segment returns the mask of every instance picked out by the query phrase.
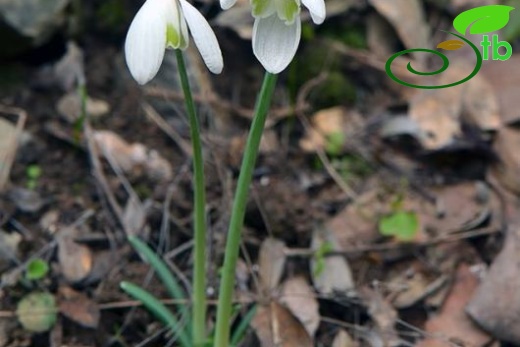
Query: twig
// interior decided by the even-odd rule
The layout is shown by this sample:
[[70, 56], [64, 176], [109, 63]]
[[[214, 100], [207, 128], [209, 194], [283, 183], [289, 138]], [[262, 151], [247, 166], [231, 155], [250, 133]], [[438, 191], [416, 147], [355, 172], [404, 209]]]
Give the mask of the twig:
[[[307, 133], [316, 132], [316, 131], [309, 122], [301, 110], [307, 108], [305, 107], [307, 97], [311, 90], [326, 80], [327, 76], [326, 74], [320, 74], [315, 78], [310, 80], [303, 86], [298, 94], [295, 112]], [[354, 199], [358, 196], [349, 185], [345, 181], [333, 166], [327, 156], [324, 150], [318, 146], [316, 146], [315, 150], [319, 158], [323, 164], [327, 172], [334, 181], [350, 199]]]
[[[389, 243], [358, 246], [358, 247], [328, 252], [324, 256], [335, 256], [339, 255], [346, 256], [369, 252], [382, 252], [404, 248], [414, 248], [429, 247], [444, 243], [455, 242], [475, 237], [495, 234], [500, 232], [500, 230], [494, 226], [492, 227], [482, 228], [458, 234], [437, 237], [427, 241], [415, 243]], [[286, 248], [284, 254], [289, 257], [311, 257], [315, 255], [315, 250], [309, 249]]]
[[[207, 103], [214, 107], [219, 107], [227, 111], [232, 112], [241, 117], [251, 120], [255, 110], [237, 106], [229, 102], [219, 99], [215, 95], [205, 96], [194, 94], [192, 99], [197, 103]], [[296, 112], [304, 112], [308, 110], [309, 106], [303, 103], [300, 110], [298, 107], [296, 109], [290, 106], [278, 108], [271, 110], [269, 118], [266, 122], [266, 128], [268, 128], [285, 118], [292, 116]], [[144, 93], [148, 96], [173, 100], [183, 101], [184, 97], [181, 92], [172, 91], [156, 87], [146, 87]]]
[[150, 104], [143, 101], [141, 105], [148, 119], [149, 119], [153, 122], [165, 133], [177, 144], [183, 153], [188, 157], [192, 158], [192, 151], [191, 147], [188, 142], [183, 139], [181, 135], [160, 116], [155, 109]]

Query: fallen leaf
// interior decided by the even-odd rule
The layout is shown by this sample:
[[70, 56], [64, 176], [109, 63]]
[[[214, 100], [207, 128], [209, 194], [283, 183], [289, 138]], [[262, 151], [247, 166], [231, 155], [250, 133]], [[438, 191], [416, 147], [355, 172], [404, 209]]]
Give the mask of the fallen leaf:
[[61, 314], [75, 322], [81, 326], [94, 329], [98, 327], [100, 316], [100, 310], [96, 303], [88, 298], [85, 294], [75, 291], [69, 287], [60, 287], [59, 290], [58, 307]]
[[146, 211], [143, 205], [135, 195], [133, 195], [128, 198], [125, 208], [123, 212], [123, 216], [122, 221], [128, 236], [132, 236], [139, 235], [142, 229], [145, 225], [147, 216]]
[[285, 249], [285, 244], [283, 241], [273, 238], [266, 238], [261, 244], [259, 258], [259, 273], [260, 289], [262, 293], [269, 293], [279, 285], [284, 269], [286, 258], [284, 251]]
[[477, 76], [484, 78], [488, 81], [498, 100], [499, 109], [499, 113], [502, 123], [507, 124], [517, 123], [520, 119], [520, 99], [518, 96], [520, 92], [520, 73], [516, 67], [520, 65], [520, 54], [514, 54], [506, 61], [501, 61], [500, 63], [484, 64], [481, 70]]
[[280, 300], [304, 326], [310, 337], [313, 337], [320, 323], [319, 305], [316, 298], [316, 294], [305, 278], [301, 276], [288, 279], [283, 283], [282, 296]]
[[131, 172], [140, 168], [144, 168], [148, 177], [154, 180], [165, 181], [169, 180], [173, 175], [173, 170], [169, 162], [162, 157], [156, 150], [148, 150], [142, 143], [135, 143], [131, 144], [127, 142], [118, 135], [110, 131], [105, 131], [101, 130], [93, 132], [93, 138], [94, 142], [102, 154], [112, 163], [116, 165], [126, 172]]
[[[80, 95], [77, 91], [72, 91], [60, 98], [58, 102], [56, 107], [59, 113], [64, 119], [70, 123], [74, 123], [80, 118], [82, 111], [82, 103]], [[98, 99], [88, 97], [86, 101], [86, 111], [89, 116], [95, 118], [102, 116], [110, 112], [110, 108], [109, 104], [105, 101]]]
[[357, 347], [359, 344], [355, 342], [352, 338], [344, 329], [340, 329], [334, 338], [332, 345], [332, 347]]
[[505, 127], [500, 129], [495, 139], [493, 146], [494, 149], [500, 159], [492, 168], [493, 172], [495, 173], [497, 178], [504, 187], [517, 194], [520, 194], [520, 180], [518, 180], [518, 172], [520, 172], [520, 153], [517, 149], [520, 145], [520, 131], [513, 128]]
[[[320, 259], [317, 259], [316, 256], [311, 259], [311, 272], [314, 284], [317, 290], [323, 294], [333, 294], [335, 291], [343, 294], [349, 294], [355, 287], [351, 269], [344, 256], [338, 255], [333, 256], [324, 256]], [[331, 250], [340, 250], [340, 247], [332, 231], [325, 227], [318, 227], [314, 229], [311, 245], [311, 247], [316, 253], [325, 243], [330, 245]]]
[[8, 180], [9, 175], [16, 153], [24, 125], [25, 125], [26, 115], [24, 111], [17, 109], [0, 107], [0, 114], [4, 113], [7, 114], [18, 114], [18, 119], [16, 124], [3, 117], [0, 117], [0, 192], [2, 192]]
[[504, 247], [494, 260], [482, 282], [478, 287], [472, 297], [467, 306], [466, 311], [476, 323], [495, 337], [500, 340], [516, 345], [520, 345], [520, 331], [518, 327], [520, 323], [520, 284], [520, 226], [517, 224], [512, 224], [507, 227], [507, 236], [504, 242]]
[[464, 46], [464, 42], [459, 40], [447, 40], [440, 43], [436, 46], [436, 48], [440, 48], [446, 50], [457, 50], [463, 47]]
[[322, 110], [313, 115], [311, 119], [311, 127], [305, 137], [301, 139], [299, 145], [305, 152], [314, 153], [317, 149], [327, 150], [328, 145], [335, 141], [339, 143], [335, 146], [341, 149], [336, 152], [340, 152], [346, 140], [352, 135], [358, 133], [364, 124], [361, 115], [355, 110], [350, 110], [342, 106], [338, 106]]
[[425, 339], [417, 344], [421, 347], [447, 347], [453, 345], [448, 341], [457, 341], [457, 344], [468, 346], [482, 346], [487, 344], [493, 338], [478, 328], [465, 313], [465, 308], [473, 294], [479, 283], [478, 279], [470, 270], [468, 264], [461, 264], [458, 268], [452, 288], [438, 315], [431, 318], [426, 322], [425, 330], [431, 338]]
[[74, 242], [73, 232], [66, 232], [66, 234], [57, 236], [58, 244], [58, 258], [62, 273], [66, 280], [72, 283], [79, 282], [87, 277], [92, 269], [93, 259], [92, 254], [89, 248]]
[[[384, 17], [392, 24], [406, 48], [430, 48], [429, 27], [427, 23], [422, 2], [415, 0], [396, 0], [392, 1], [380, 0], [369, 0], [370, 4]], [[425, 66], [425, 56], [414, 52], [413, 56], [420, 66]]]
[[384, 336], [385, 346], [402, 346], [400, 339], [395, 327], [398, 316], [397, 312], [388, 301], [384, 298], [380, 292], [363, 286], [359, 293], [360, 297], [367, 308], [368, 312], [375, 324], [375, 333], [379, 336]]
[[251, 325], [259, 339], [262, 347], [313, 347], [312, 340], [302, 324], [291, 314], [289, 310], [275, 301], [273, 301], [269, 304], [264, 306], [259, 306], [254, 317], [251, 322]]

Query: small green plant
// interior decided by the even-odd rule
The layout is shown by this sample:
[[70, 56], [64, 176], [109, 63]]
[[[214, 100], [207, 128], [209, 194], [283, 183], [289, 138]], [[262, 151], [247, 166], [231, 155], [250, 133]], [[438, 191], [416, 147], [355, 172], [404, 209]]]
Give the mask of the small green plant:
[[57, 308], [55, 299], [52, 294], [45, 292], [33, 292], [22, 298], [18, 303], [16, 313], [17, 319], [26, 330], [39, 333], [47, 331], [51, 329], [55, 323], [57, 318]]
[[315, 260], [315, 266], [313, 272], [314, 277], [318, 277], [322, 274], [325, 269], [325, 256], [333, 250], [333, 246], [331, 242], [330, 241], [326, 241], [326, 242], [321, 243], [319, 248], [316, 251], [313, 256]]
[[27, 188], [32, 190], [36, 188], [38, 183], [38, 179], [41, 177], [42, 173], [41, 167], [39, 165], [33, 164], [34, 165], [29, 165], [26, 170], [27, 186]]
[[392, 236], [401, 241], [409, 241], [413, 240], [416, 235], [419, 228], [419, 222], [417, 214], [415, 212], [403, 211], [398, 211], [383, 217], [379, 221], [379, 230], [382, 235], [387, 236]]
[[342, 131], [338, 131], [330, 134], [326, 137], [325, 150], [325, 152], [329, 155], [333, 156], [337, 156], [341, 155], [346, 140], [345, 135]]
[[[121, 288], [131, 296], [140, 301], [158, 319], [168, 326], [171, 330], [178, 338], [179, 344], [184, 347], [189, 347], [193, 346], [193, 335], [190, 324], [184, 324], [181, 322], [190, 322], [192, 318], [191, 312], [188, 308], [189, 299], [184, 290], [165, 264], [155, 252], [143, 242], [134, 236], [130, 236], [128, 239], [133, 248], [140, 254], [144, 261], [150, 264], [157, 274], [163, 284], [167, 289], [172, 299], [177, 300], [176, 308], [179, 315], [177, 316], [152, 294], [139, 286], [133, 283], [125, 281], [120, 284]], [[230, 346], [237, 346], [244, 336], [256, 310], [256, 306], [254, 304], [251, 309], [245, 314], [236, 328], [233, 332], [231, 339]], [[204, 344], [210, 346], [214, 332], [212, 332]]]
[[26, 279], [31, 280], [38, 280], [44, 278], [47, 274], [49, 270], [49, 266], [47, 262], [42, 259], [36, 258], [38, 259], [31, 260], [27, 266], [25, 275]]

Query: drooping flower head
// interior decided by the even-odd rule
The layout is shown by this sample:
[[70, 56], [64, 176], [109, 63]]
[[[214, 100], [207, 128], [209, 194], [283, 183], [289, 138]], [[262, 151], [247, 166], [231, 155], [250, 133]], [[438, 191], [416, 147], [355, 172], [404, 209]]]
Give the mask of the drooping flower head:
[[[301, 34], [301, 28], [300, 13], [301, 3], [307, 7], [315, 24], [322, 24], [325, 18], [326, 12], [324, 0], [300, 0], [280, 0], [250, 0], [252, 7], [252, 14], [255, 18], [252, 41], [254, 54], [267, 71], [273, 73], [278, 73], [284, 70], [293, 59], [300, 42]], [[234, 5], [237, 0], [220, 0], [221, 8], [228, 9]]]
[[221, 72], [223, 68], [222, 54], [215, 35], [208, 23], [199, 11], [185, 0], [147, 0], [139, 10], [131, 24], [125, 41], [125, 55], [127, 64], [132, 75], [138, 83], [144, 84], [150, 81], [157, 73], [163, 60], [166, 48], [185, 50], [188, 46], [189, 42], [188, 28], [205, 63], [210, 71], [217, 74]]

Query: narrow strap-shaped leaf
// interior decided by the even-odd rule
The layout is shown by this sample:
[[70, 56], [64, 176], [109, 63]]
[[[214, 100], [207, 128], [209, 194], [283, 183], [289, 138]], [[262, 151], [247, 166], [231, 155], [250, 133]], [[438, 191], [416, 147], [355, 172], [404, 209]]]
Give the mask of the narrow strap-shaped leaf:
[[234, 331], [232, 335], [230, 345], [233, 346], [238, 346], [238, 345], [243, 338], [249, 326], [251, 321], [256, 313], [257, 306], [255, 303], [250, 309], [243, 317], [240, 323]]
[[[148, 262], [157, 273], [162, 282], [165, 286], [173, 299], [182, 300], [186, 300], [186, 296], [182, 288], [179, 283], [172, 274], [170, 270], [167, 266], [148, 245], [135, 236], [129, 236], [128, 239], [135, 250], [141, 254], [146, 262]], [[178, 304], [178, 308], [183, 316], [187, 317], [191, 322], [191, 316], [187, 307], [185, 304]]]
[[149, 292], [142, 288], [130, 282], [121, 282], [120, 287], [128, 294], [137, 300], [138, 300], [160, 320], [166, 324], [174, 333], [178, 333], [180, 344], [184, 347], [191, 347], [191, 343], [184, 326], [180, 325], [177, 319], [169, 309]]

